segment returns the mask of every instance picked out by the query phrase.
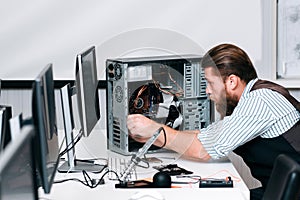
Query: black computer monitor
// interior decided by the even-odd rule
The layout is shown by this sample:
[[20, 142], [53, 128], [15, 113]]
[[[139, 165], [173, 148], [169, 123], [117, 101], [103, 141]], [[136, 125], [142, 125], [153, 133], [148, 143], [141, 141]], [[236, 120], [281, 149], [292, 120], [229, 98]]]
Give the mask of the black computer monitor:
[[63, 112], [64, 124], [65, 128], [66, 146], [74, 148], [67, 150], [68, 156], [68, 162], [65, 163], [57, 169], [61, 172], [80, 172], [83, 170], [91, 172], [101, 172], [105, 167], [105, 165], [96, 164], [92, 162], [83, 160], [79, 160], [75, 159], [75, 153], [74, 146], [75, 144], [73, 134], [74, 125], [73, 121], [72, 102], [71, 96], [76, 94], [78, 114], [80, 123], [80, 129], [79, 134], [85, 137], [89, 136], [100, 118], [100, 107], [98, 89], [97, 71], [96, 62], [96, 58], [95, 47], [93, 46], [86, 50], [76, 56], [75, 77], [76, 75], [75, 86], [73, 87], [67, 85], [61, 89], [61, 93]]
[[99, 96], [98, 93], [98, 82], [97, 75], [96, 58], [95, 47], [93, 46], [76, 56], [76, 62], [75, 77], [76, 79], [75, 84], [76, 90], [77, 102], [80, 122], [83, 135], [87, 137], [91, 132], [100, 118]]
[[9, 121], [12, 117], [12, 106], [0, 105], [0, 152], [6, 147], [11, 140], [11, 134], [10, 130]]
[[2, 153], [0, 155], [0, 200], [21, 200], [25, 199], [36, 200], [38, 199], [37, 185], [36, 180], [36, 169], [33, 154], [33, 148], [32, 144], [34, 135], [34, 128], [32, 125], [28, 125], [21, 128], [21, 133], [16, 139], [9, 143]]
[[45, 193], [50, 193], [51, 188], [58, 165], [60, 148], [58, 140], [56, 118], [54, 86], [52, 64], [48, 64], [40, 73], [34, 81], [33, 85], [32, 98], [32, 119], [36, 129], [35, 145], [35, 149], [37, 161], [37, 168], [39, 173], [41, 184], [43, 188]]

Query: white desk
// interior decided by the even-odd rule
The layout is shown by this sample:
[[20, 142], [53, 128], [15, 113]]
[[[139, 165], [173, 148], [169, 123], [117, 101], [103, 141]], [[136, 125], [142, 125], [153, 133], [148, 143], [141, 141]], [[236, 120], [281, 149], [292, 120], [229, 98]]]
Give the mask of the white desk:
[[[189, 188], [155, 189], [116, 189], [104, 187], [103, 188], [99, 187], [95, 189], [89, 189], [78, 184], [73, 184], [71, 187], [66, 184], [63, 184], [59, 187], [54, 187], [51, 196], [47, 196], [44, 195], [40, 197], [47, 199], [56, 199], [67, 200], [71, 199], [76, 200], [92, 200], [96, 199], [121, 200], [139, 199], [144, 200], [182, 200], [185, 198], [189, 200], [196, 199], [200, 199], [217, 200], [221, 199], [228, 200], [241, 200], [245, 199], [238, 189], [232, 189], [228, 190], [222, 189], [193, 189]], [[141, 198], [137, 198], [138, 195]]]
[[[70, 181], [58, 184], [54, 184], [50, 194], [44, 194], [40, 189], [39, 194], [40, 198], [59, 200], [63, 200], [72, 199], [76, 200], [91, 199], [139, 199], [161, 199], [178, 199], [182, 200], [183, 198], [194, 199], [222, 199], [239, 200], [243, 199], [248, 200], [250, 199], [250, 194], [249, 190], [230, 161], [225, 161], [210, 163], [205, 163], [197, 162], [180, 158], [176, 154], [160, 153], [158, 154], [147, 155], [160, 158], [164, 163], [152, 163], [151, 166], [156, 165], [174, 163], [181, 167], [194, 172], [194, 175], [199, 175], [203, 178], [224, 178], [228, 176], [231, 176], [234, 182], [234, 188], [198, 188], [199, 184], [178, 184], [180, 185], [174, 184], [174, 186], [179, 186], [182, 188], [170, 188], [164, 189], [160, 188], [150, 189], [117, 189], [113, 186], [119, 182], [110, 180], [105, 176], [105, 185], [100, 185], [94, 189], [91, 189], [78, 182]], [[86, 149], [79, 146], [81, 145], [86, 146], [91, 141], [104, 141], [105, 133], [97, 134], [91, 138], [87, 138], [82, 141], [83, 144], [78, 143], [77, 150], [78, 148], [82, 157], [83, 155], [82, 149]], [[137, 171], [138, 179], [152, 177], [158, 171], [151, 167], [147, 169], [138, 168]], [[66, 179], [73, 177], [84, 179], [81, 173], [77, 174], [65, 174], [57, 173], [56, 178], [57, 180]], [[101, 152], [95, 155], [102, 157], [119, 156], [121, 155], [106, 150], [105, 144], [104, 146], [103, 144]], [[101, 174], [89, 174], [95, 178], [100, 178]], [[175, 178], [177, 182], [180, 180]], [[171, 180], [174, 180], [173, 175]], [[170, 155], [173, 159], [170, 159]]]

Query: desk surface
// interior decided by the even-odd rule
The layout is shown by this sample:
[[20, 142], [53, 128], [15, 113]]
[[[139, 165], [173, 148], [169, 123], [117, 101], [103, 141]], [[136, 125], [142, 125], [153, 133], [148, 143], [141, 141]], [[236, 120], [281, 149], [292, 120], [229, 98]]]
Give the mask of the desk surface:
[[[163, 163], [152, 163], [149, 169], [137, 168], [137, 179], [150, 178], [158, 171], [151, 167], [155, 165], [175, 163], [179, 166], [193, 172], [193, 175], [198, 175], [204, 178], [224, 178], [230, 176], [234, 183], [234, 188], [198, 188], [199, 184], [173, 184], [177, 188], [165, 189], [160, 188], [150, 189], [117, 189], [113, 186], [119, 182], [110, 180], [105, 175], [105, 184], [92, 189], [78, 182], [70, 181], [53, 185], [50, 194], [44, 194], [42, 190], [39, 190], [39, 197], [43, 199], [63, 200], [68, 199], [81, 200], [88, 197], [90, 199], [171, 199], [178, 199], [182, 200], [187, 194], [189, 199], [206, 197], [208, 199], [228, 199], [233, 200], [250, 199], [250, 192], [231, 162], [227, 160], [222, 160], [217, 162], [205, 163], [198, 162], [181, 158], [176, 153], [159, 153], [147, 155], [161, 159]], [[79, 151], [78, 155], [84, 156], [83, 150], [92, 145], [89, 142], [97, 140], [104, 142], [105, 133], [100, 133], [79, 142], [76, 151]], [[99, 145], [102, 147], [97, 148], [96, 152], [93, 152], [95, 156], [104, 158], [117, 157], [122, 157], [122, 155], [107, 151], [105, 145]], [[56, 173], [56, 180], [61, 180], [75, 177], [84, 180], [82, 173], [70, 173], [72, 174]], [[90, 176], [96, 179], [100, 178], [102, 174], [90, 174]], [[172, 181], [181, 181], [172, 176]], [[90, 151], [87, 155], [91, 155]]]

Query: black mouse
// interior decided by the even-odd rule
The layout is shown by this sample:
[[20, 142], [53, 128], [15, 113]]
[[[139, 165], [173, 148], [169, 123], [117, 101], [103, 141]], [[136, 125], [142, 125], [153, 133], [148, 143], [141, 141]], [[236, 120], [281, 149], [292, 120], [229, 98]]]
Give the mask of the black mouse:
[[153, 177], [153, 187], [160, 188], [170, 188], [171, 186], [171, 176], [165, 172], [157, 172]]

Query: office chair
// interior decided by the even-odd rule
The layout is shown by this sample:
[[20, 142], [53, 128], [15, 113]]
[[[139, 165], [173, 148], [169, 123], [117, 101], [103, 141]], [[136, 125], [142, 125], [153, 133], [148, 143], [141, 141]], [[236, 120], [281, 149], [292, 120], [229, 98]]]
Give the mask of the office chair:
[[268, 183], [265, 192], [263, 196], [263, 200], [294, 200], [298, 198], [299, 198], [300, 192], [300, 166], [296, 161], [286, 155], [282, 154], [276, 158], [272, 172]]

